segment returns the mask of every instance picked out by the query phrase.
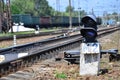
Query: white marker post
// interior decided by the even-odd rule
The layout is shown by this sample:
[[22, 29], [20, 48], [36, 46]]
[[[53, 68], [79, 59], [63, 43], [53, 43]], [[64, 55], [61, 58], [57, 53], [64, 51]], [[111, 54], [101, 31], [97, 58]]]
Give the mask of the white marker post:
[[97, 75], [99, 71], [99, 67], [100, 57], [100, 44], [97, 42], [93, 43], [82, 43], [80, 48], [81, 48], [80, 52], [81, 50], [80, 55], [80, 75]]
[[15, 47], [17, 43], [15, 42], [17, 42], [16, 39], [16, 35], [14, 35], [13, 38], [13, 44]]

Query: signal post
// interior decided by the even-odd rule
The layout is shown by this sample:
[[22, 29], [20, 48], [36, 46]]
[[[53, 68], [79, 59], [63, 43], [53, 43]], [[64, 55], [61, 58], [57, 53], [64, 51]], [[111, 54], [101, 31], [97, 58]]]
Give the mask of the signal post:
[[93, 15], [88, 15], [84, 17], [81, 19], [82, 24], [83, 22], [84, 28], [80, 30], [82, 37], [83, 35], [83, 40], [81, 45], [80, 48], [80, 75], [97, 75], [99, 71], [100, 54], [100, 45], [97, 41], [96, 39], [97, 35], [97, 24], [96, 17]]

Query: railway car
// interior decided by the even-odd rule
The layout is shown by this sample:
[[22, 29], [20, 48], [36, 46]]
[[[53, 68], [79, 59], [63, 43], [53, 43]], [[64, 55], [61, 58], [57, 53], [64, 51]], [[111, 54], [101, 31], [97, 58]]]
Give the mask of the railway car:
[[40, 17], [34, 16], [31, 17], [32, 21], [32, 24], [39, 25], [41, 21], [39, 20], [41, 20]]
[[[39, 18], [36, 17], [32, 17], [30, 14], [14, 14], [14, 15], [12, 15], [12, 21], [13, 23], [18, 23], [19, 24], [19, 23], [24, 23], [24, 25], [25, 27], [29, 27], [29, 28], [35, 28], [34, 24], [39, 24], [40, 21], [39, 21]], [[34, 23], [34, 24], [33, 23]]]
[[69, 17], [65, 16], [52, 16], [51, 19], [51, 26], [60, 26], [65, 27], [66, 26], [67, 28], [69, 21]]
[[61, 23], [62, 25], [60, 26], [68, 27], [69, 25], [69, 17], [65, 16], [62, 16], [62, 20]]
[[[57, 27], [69, 27], [69, 16], [49, 16], [45, 17], [47, 16], [40, 17], [32, 16], [29, 14], [16, 14], [12, 15], [12, 22], [15, 23], [20, 23], [20, 22], [24, 23], [24, 25], [25, 27], [36, 28], [36, 24], [37, 25], [41, 28]], [[78, 26], [79, 25], [78, 18], [79, 17], [72, 17], [72, 25], [74, 26]]]
[[47, 28], [51, 27], [51, 17], [47, 17], [43, 16], [45, 17], [40, 17], [40, 22], [39, 26], [43, 28]]
[[16, 23], [20, 23], [21, 22], [25, 24], [26, 25], [32, 24], [32, 18], [30, 14], [15, 14], [13, 15], [12, 16], [12, 22]]
[[73, 17], [72, 20], [72, 25], [77, 26], [78, 26], [79, 20], [78, 22], [78, 17]]
[[40, 27], [44, 27], [45, 28], [49, 26], [51, 22], [50, 21], [50, 17], [42, 17], [32, 16], [29, 14], [16, 14], [12, 15], [12, 22], [15, 23], [21, 23], [19, 22], [24, 23], [24, 26], [27, 27], [32, 28], [36, 28], [36, 24], [37, 25]]

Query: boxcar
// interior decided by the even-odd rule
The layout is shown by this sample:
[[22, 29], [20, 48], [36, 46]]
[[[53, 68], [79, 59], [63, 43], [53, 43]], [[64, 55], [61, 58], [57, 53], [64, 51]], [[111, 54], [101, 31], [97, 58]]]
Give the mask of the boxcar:
[[69, 22], [69, 17], [65, 16], [52, 16], [51, 20], [52, 26], [58, 26], [67, 27]]
[[69, 17], [67, 16], [62, 16], [62, 20], [61, 23], [63, 27], [68, 27], [69, 25]]
[[61, 19], [63, 19], [59, 16], [52, 16], [51, 19], [51, 25], [54, 26], [60, 26], [59, 23], [61, 23]]
[[21, 22], [25, 24], [26, 25], [28, 25], [32, 23], [31, 15], [29, 14], [16, 14], [12, 15], [12, 21], [16, 23], [20, 23]]
[[51, 17], [40, 17], [40, 27], [45, 27], [46, 28], [50, 27], [51, 23]]
[[12, 15], [12, 22], [15, 23], [20, 23], [20, 16], [16, 14], [17, 15]]
[[32, 24], [35, 25], [40, 25], [40, 17], [33, 16], [31, 17], [32, 19]]
[[72, 25], [77, 26], [79, 22], [78, 19], [78, 17], [72, 17]]

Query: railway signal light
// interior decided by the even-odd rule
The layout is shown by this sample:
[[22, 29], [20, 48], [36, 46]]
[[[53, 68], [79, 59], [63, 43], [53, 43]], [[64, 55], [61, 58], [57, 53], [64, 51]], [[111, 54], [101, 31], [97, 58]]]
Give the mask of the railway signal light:
[[95, 42], [96, 41], [97, 33], [97, 21], [95, 16], [93, 15], [88, 15], [86, 16], [81, 19], [81, 21], [84, 26], [84, 28], [80, 30], [82, 36], [85, 38], [85, 42]]

